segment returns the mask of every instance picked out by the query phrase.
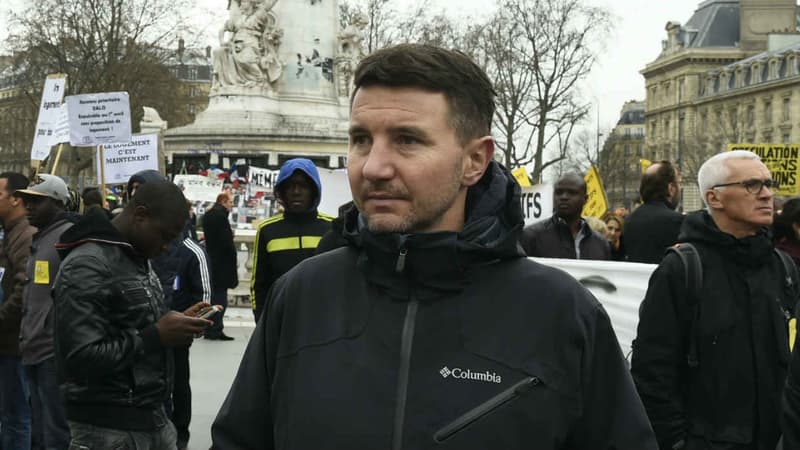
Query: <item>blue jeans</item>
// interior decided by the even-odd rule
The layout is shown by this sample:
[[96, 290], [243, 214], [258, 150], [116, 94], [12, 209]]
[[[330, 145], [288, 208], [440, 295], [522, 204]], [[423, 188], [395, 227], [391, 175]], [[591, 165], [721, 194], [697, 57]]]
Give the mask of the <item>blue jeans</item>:
[[168, 419], [165, 424], [155, 431], [134, 431], [106, 428], [72, 421], [68, 422], [72, 432], [72, 439], [69, 450], [105, 450], [109, 449], [142, 450], [176, 450], [176, 429]]
[[34, 443], [47, 450], [65, 450], [69, 447], [70, 437], [70, 431], [61, 397], [54, 358], [49, 358], [37, 364], [25, 366], [31, 395], [31, 406], [33, 422], [32, 434]]
[[28, 400], [29, 395], [27, 383], [19, 356], [0, 355], [0, 449], [9, 450], [29, 450], [31, 446], [31, 412]]

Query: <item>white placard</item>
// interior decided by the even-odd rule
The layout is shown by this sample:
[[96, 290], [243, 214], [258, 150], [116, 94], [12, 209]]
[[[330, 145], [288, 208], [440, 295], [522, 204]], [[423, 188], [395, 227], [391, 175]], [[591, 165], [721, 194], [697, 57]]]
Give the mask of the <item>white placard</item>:
[[333, 216], [338, 216], [338, 208], [342, 205], [352, 200], [352, 195], [346, 170], [342, 169], [324, 169], [320, 168], [318, 169], [322, 186], [322, 195], [320, 203], [317, 210]]
[[274, 187], [279, 175], [279, 170], [273, 170], [250, 166], [248, 170], [248, 174], [247, 179], [251, 193], [260, 192], [266, 192], [270, 194], [273, 192]]
[[219, 180], [200, 175], [175, 175], [173, 182], [181, 188], [187, 200], [194, 202], [215, 202], [218, 195], [222, 192], [223, 184], [223, 180]]
[[49, 145], [57, 145], [62, 143], [69, 142], [70, 136], [69, 122], [68, 107], [66, 103], [62, 103], [59, 108], [57, 117]]
[[70, 130], [70, 144], [74, 146], [87, 146], [104, 145], [114, 143], [126, 143], [131, 141], [131, 120], [129, 96], [127, 92], [110, 92], [70, 96], [66, 98], [68, 106]]
[[[120, 144], [109, 144], [104, 146], [104, 152], [105, 166], [104, 171], [106, 184], [125, 184], [132, 175], [142, 170], [158, 170], [158, 137], [155, 133], [147, 135], [134, 135], [130, 143]], [[96, 162], [99, 166], [99, 150], [96, 154]]]
[[51, 140], [57, 119], [59, 107], [63, 101], [66, 84], [66, 75], [50, 75], [45, 81], [42, 96], [31, 152], [31, 160], [42, 161], [49, 156], [51, 147]]
[[551, 217], [553, 214], [553, 185], [549, 184], [540, 184], [535, 186], [520, 188], [522, 189], [521, 204], [523, 211], [526, 226], [544, 219]]

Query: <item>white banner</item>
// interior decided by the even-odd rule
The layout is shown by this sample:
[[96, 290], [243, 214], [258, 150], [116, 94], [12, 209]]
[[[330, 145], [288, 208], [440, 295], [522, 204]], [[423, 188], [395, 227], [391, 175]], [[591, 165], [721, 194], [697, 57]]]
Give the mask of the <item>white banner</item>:
[[552, 216], [554, 207], [553, 202], [553, 185], [547, 184], [541, 184], [534, 186], [521, 188], [522, 192], [521, 201], [526, 226]]
[[67, 99], [70, 129], [70, 144], [74, 146], [87, 146], [104, 145], [114, 143], [126, 143], [131, 141], [131, 120], [129, 96], [127, 92], [110, 92], [68, 96]]
[[247, 180], [249, 185], [252, 196], [255, 192], [265, 192], [269, 194], [273, 193], [274, 186], [279, 174], [279, 170], [273, 170], [250, 166], [248, 170]]
[[58, 111], [57, 117], [49, 145], [57, 145], [63, 143], [69, 142], [70, 137], [69, 120], [68, 107], [66, 103], [62, 103]]
[[219, 180], [200, 175], [175, 175], [173, 182], [180, 187], [187, 199], [193, 202], [215, 202], [218, 195], [222, 192], [223, 184], [223, 180]]
[[[134, 174], [142, 170], [158, 170], [158, 137], [155, 133], [146, 135], [134, 135], [131, 142], [123, 144], [109, 144], [104, 147], [105, 173], [105, 184], [124, 184]], [[99, 169], [99, 150], [96, 154], [96, 162], [98, 166], [97, 174], [102, 173]]]
[[51, 147], [51, 139], [58, 116], [58, 111], [64, 97], [64, 93], [66, 85], [66, 75], [51, 75], [45, 80], [37, 122], [36, 130], [31, 151], [31, 160], [41, 161], [49, 156]]

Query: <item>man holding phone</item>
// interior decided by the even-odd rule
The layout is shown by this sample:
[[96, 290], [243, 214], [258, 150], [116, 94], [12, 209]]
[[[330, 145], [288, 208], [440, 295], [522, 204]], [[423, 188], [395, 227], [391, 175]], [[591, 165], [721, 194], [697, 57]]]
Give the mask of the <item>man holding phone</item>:
[[71, 431], [71, 448], [109, 448], [174, 449], [177, 440], [176, 431], [164, 409], [171, 387], [173, 372], [172, 348], [188, 344], [212, 322], [194, 316], [209, 303], [198, 302], [182, 313], [167, 309], [159, 281], [148, 260], [163, 252], [182, 231], [188, 218], [188, 208], [181, 190], [170, 182], [151, 182], [138, 187], [135, 195], [120, 215], [110, 221], [101, 213], [90, 211], [84, 219], [63, 235], [57, 247], [63, 259], [54, 287], [56, 310], [56, 358], [63, 380], [61, 388]]

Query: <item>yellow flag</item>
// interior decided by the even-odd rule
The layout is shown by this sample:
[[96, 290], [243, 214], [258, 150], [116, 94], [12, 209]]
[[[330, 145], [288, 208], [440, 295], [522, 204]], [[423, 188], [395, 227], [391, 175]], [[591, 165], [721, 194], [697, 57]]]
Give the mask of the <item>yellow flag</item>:
[[652, 165], [652, 161], [647, 159], [640, 159], [641, 172], [642, 174]]
[[525, 167], [520, 167], [515, 169], [511, 172], [514, 177], [518, 183], [522, 187], [527, 187], [531, 186], [531, 184]]
[[606, 213], [608, 208], [607, 203], [606, 196], [600, 176], [595, 166], [592, 166], [590, 170], [584, 178], [587, 186], [587, 191], [588, 199], [582, 211], [582, 215], [591, 217], [602, 218]]

